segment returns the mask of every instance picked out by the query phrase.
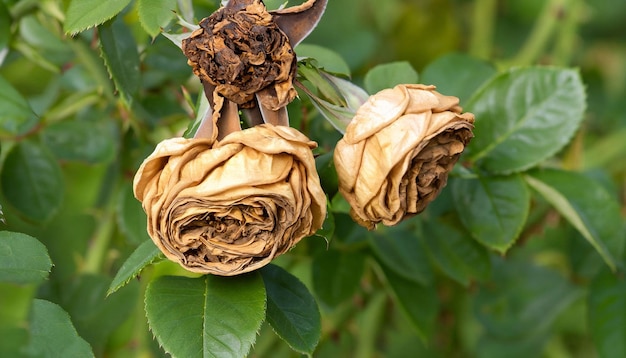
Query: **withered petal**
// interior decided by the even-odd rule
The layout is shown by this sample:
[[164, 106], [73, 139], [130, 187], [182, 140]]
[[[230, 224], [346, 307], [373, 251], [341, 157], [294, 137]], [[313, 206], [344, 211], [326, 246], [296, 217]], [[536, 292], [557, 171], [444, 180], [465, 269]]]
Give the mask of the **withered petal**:
[[434, 86], [416, 85], [399, 85], [392, 89], [384, 90], [373, 96], [359, 109], [353, 120], [348, 126], [344, 138], [337, 143], [334, 156], [339, 182], [339, 190], [351, 206], [351, 215], [357, 223], [370, 229], [378, 223], [394, 225], [403, 219], [419, 213], [435, 198], [446, 184], [449, 172], [472, 137], [474, 117], [471, 113], [461, 113], [457, 98], [438, 94]]
[[135, 176], [134, 193], [141, 201], [148, 218], [147, 226], [149, 235], [165, 256], [191, 271], [229, 276], [251, 271], [261, 267], [277, 256], [287, 251], [303, 238], [311, 235], [321, 227], [326, 215], [326, 198], [320, 184], [311, 150], [316, 144], [293, 128], [265, 124], [227, 135], [222, 141], [215, 142], [209, 139], [193, 139], [173, 138], [160, 143], [154, 153], [146, 159]]

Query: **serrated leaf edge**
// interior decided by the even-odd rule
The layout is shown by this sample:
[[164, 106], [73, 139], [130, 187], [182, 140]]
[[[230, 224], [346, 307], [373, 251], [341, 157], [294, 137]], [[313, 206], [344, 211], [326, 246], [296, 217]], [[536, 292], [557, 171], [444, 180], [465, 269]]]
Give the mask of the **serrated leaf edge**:
[[561, 215], [567, 219], [570, 224], [576, 228], [580, 233], [594, 248], [601, 256], [605, 262], [614, 273], [617, 269], [613, 258], [604, 246], [599, 244], [596, 238], [591, 233], [585, 225], [581, 217], [565, 196], [560, 193], [557, 189], [530, 175], [524, 175], [524, 179], [529, 185], [546, 199]]
[[[514, 75], [525, 70], [551, 70], [555, 71], [568, 72], [573, 75], [582, 83], [579, 70], [568, 68], [562, 68], [554, 66], [528, 66], [526, 67], [514, 67], [504, 72], [496, 73], [481, 86], [474, 93], [465, 106], [471, 111], [471, 107], [482, 94], [488, 89], [491, 84], [495, 82], [501, 77]], [[584, 85], [582, 87], [582, 94], [584, 98], [581, 116], [574, 122], [577, 122], [576, 130], [573, 130], [569, 136], [563, 138], [564, 141], [562, 146], [556, 148], [551, 151], [546, 151], [543, 156], [535, 162], [509, 170], [490, 170], [490, 174], [503, 175], [507, 175], [521, 173], [535, 167], [540, 163], [553, 156], [565, 147], [575, 135], [583, 120], [586, 109], [586, 93]], [[468, 159], [477, 164], [484, 156], [482, 155], [471, 155]], [[484, 150], [477, 154], [480, 154], [486, 150]], [[493, 146], [499, 145], [499, 143]]]

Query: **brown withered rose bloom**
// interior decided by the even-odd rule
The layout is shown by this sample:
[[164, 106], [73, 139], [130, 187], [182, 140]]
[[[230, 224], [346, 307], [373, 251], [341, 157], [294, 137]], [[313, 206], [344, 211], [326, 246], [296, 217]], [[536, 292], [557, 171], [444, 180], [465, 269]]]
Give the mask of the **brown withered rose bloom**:
[[359, 109], [347, 128], [343, 139], [338, 142], [334, 154], [334, 158], [339, 180], [339, 190], [352, 207], [351, 215], [356, 222], [370, 229], [381, 222], [385, 225], [395, 225], [404, 218], [422, 212], [447, 183], [448, 174], [472, 137], [474, 114], [463, 113], [457, 97], [440, 95], [433, 86], [419, 85], [399, 85], [391, 89], [386, 89], [372, 96]]
[[277, 110], [292, 101], [297, 94], [292, 82], [296, 72], [296, 56], [287, 36], [277, 25], [272, 14], [267, 11], [261, 0], [231, 0], [228, 6], [223, 7], [200, 22], [200, 28], [192, 33], [190, 37], [182, 41], [182, 48], [195, 74], [202, 80], [214, 86], [216, 92], [243, 108], [254, 107], [255, 94], [261, 90], [268, 88], [273, 95], [263, 97], [264, 105], [272, 110]]
[[260, 268], [291, 248], [304, 237], [312, 235], [321, 227], [326, 215], [326, 197], [320, 185], [311, 149], [317, 145], [298, 131], [288, 127], [264, 124], [244, 130], [231, 133], [218, 143], [208, 138], [174, 138], [162, 141], [141, 166], [134, 179], [134, 193], [148, 215], [148, 234], [164, 254], [190, 271], [228, 276], [244, 273]]

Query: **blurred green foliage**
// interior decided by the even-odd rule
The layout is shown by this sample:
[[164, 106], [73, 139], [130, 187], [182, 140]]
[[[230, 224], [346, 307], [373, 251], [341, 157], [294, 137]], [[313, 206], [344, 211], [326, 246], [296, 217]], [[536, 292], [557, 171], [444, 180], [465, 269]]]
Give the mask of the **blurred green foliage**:
[[[291, 124], [319, 143], [318, 170], [332, 205], [323, 233], [308, 239], [247, 280], [255, 281], [247, 290], [252, 298], [268, 298], [265, 324], [260, 301], [236, 303], [217, 313], [201, 295], [204, 289], [229, 302], [238, 302], [237, 279], [199, 278], [158, 257], [145, 232], [145, 215], [132, 195], [132, 178], [139, 165], [161, 139], [182, 135], [196, 116], [202, 89], [178, 47], [158, 32], [182, 33], [172, 10], [192, 24], [219, 8], [218, 0], [144, 0], [0, 0], [0, 243], [0, 356], [164, 357], [161, 346], [181, 352], [199, 345], [186, 339], [208, 333], [202, 322], [239, 317], [238, 308], [252, 308], [255, 320], [234, 324], [243, 345], [256, 341], [250, 356], [289, 357], [311, 352], [318, 357], [468, 357], [626, 357], [626, 290], [623, 276], [626, 190], [626, 21], [626, 2], [603, 0], [330, 0], [322, 21], [302, 46], [302, 53], [315, 58], [330, 72], [350, 73], [350, 80], [372, 92], [402, 81], [435, 84], [442, 93], [460, 97], [462, 106], [477, 113], [476, 138], [439, 198], [424, 213], [395, 227], [368, 232], [349, 219], [347, 203], [337, 193], [337, 181], [329, 155], [341, 136], [303, 94], [289, 106]], [[159, 312], [149, 307], [185, 306], [185, 298], [167, 290], [189, 289], [189, 309], [197, 316], [183, 325], [158, 325], [179, 312]], [[527, 136], [499, 138], [503, 124], [527, 130]], [[301, 321], [289, 315], [298, 311], [285, 297], [303, 300]], [[266, 0], [268, 8], [278, 8], [284, 0]], [[525, 94], [537, 95], [533, 102], [519, 103]], [[172, 341], [163, 331], [182, 329]], [[513, 160], [506, 160], [517, 144], [521, 149]], [[233, 348], [221, 356], [247, 352]], [[496, 139], [510, 142], [500, 147], [492, 145]]]

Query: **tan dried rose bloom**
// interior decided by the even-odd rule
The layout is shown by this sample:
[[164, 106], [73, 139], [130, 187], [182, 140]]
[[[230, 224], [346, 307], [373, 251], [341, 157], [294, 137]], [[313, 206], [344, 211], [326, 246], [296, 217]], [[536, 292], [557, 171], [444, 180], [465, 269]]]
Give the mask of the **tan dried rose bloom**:
[[134, 191], [136, 198], [140, 200], [148, 218], [148, 232], [153, 241], [167, 257], [193, 272], [230, 276], [258, 269], [288, 250], [304, 237], [312, 235], [321, 227], [326, 215], [326, 197], [320, 185], [311, 149], [317, 145], [295, 129], [264, 124], [230, 134], [222, 140], [173, 138], [161, 142], [141, 166], [134, 179]]
[[394, 225], [406, 217], [422, 212], [447, 183], [448, 174], [472, 137], [474, 114], [463, 113], [457, 97], [440, 95], [433, 86], [419, 85], [399, 85], [391, 89], [386, 89], [372, 96], [359, 109], [347, 128], [343, 139], [339, 141], [335, 149], [334, 158], [339, 180], [339, 190], [352, 207], [351, 216], [360, 224], [370, 229], [380, 222], [386, 225]]
[[264, 105], [272, 110], [277, 110], [292, 101], [298, 95], [292, 83], [296, 70], [296, 56], [287, 36], [279, 27], [260, 0], [236, 1], [221, 8], [200, 22], [200, 28], [192, 33], [190, 37], [182, 41], [182, 48], [195, 74], [202, 80], [216, 86], [215, 91], [244, 108], [254, 107], [254, 94], [265, 88], [269, 88], [274, 95], [263, 97]]

